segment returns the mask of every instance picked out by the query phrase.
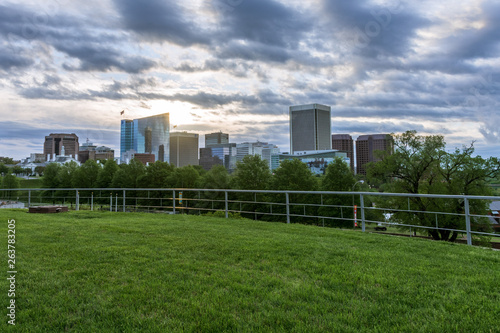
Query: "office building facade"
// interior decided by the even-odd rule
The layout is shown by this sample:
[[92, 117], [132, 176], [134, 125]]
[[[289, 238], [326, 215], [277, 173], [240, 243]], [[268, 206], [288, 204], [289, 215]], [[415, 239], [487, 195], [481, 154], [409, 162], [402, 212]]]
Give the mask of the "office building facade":
[[205, 147], [209, 147], [215, 145], [224, 144], [228, 144], [229, 142], [229, 134], [220, 132], [215, 133], [206, 134], [205, 137]]
[[307, 165], [313, 174], [320, 175], [326, 174], [325, 173], [327, 166], [335, 160], [335, 158], [340, 158], [348, 165], [350, 165], [350, 161], [348, 157], [346, 152], [334, 150], [316, 150], [312, 151], [307, 151], [297, 152], [294, 154], [279, 154], [279, 161], [294, 159], [298, 159]]
[[331, 150], [331, 107], [319, 104], [309, 104], [307, 105], [290, 106], [289, 110], [290, 132], [290, 149], [292, 154], [297, 151]]
[[332, 149], [347, 152], [347, 157], [349, 157], [350, 161], [350, 167], [353, 172], [355, 171], [354, 164], [354, 143], [352, 138], [351, 135], [347, 134], [333, 134], [332, 137]]
[[389, 151], [391, 154], [393, 150], [393, 142], [392, 138], [390, 134], [374, 134], [372, 135], [363, 135], [358, 137], [356, 141], [356, 164], [357, 174], [361, 174], [366, 175], [366, 170], [365, 165], [370, 162], [375, 162], [380, 160], [378, 156], [377, 151]]
[[63, 155], [72, 157], [74, 159], [78, 159], [79, 147], [78, 136], [73, 133], [69, 134], [61, 133], [52, 133], [48, 136], [45, 136], [44, 149], [44, 155], [47, 161], [51, 161], [55, 159], [55, 157]]
[[177, 167], [181, 167], [189, 165], [198, 165], [199, 163], [198, 155], [199, 143], [199, 135], [194, 133], [180, 132], [174, 132], [170, 134], [170, 163]]
[[120, 157], [122, 162], [125, 162], [125, 153], [128, 151], [134, 151], [135, 154], [153, 154], [155, 161], [169, 162], [170, 129], [169, 114], [165, 113], [158, 115], [136, 119], [122, 119], [121, 124], [120, 149]]

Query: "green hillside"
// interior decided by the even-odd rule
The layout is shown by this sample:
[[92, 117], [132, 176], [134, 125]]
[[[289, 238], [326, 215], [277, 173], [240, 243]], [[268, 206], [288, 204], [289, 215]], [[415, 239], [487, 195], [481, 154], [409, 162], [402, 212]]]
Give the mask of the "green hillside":
[[7, 267], [7, 220], [16, 219], [16, 327], [7, 324], [8, 289], [7, 268], [3, 270], [1, 281], [3, 318], [0, 331], [33, 332], [172, 332], [181, 331], [204, 332], [449, 332], [498, 332], [500, 313], [500, 252], [462, 245], [308, 226], [182, 215], [82, 212], [54, 214], [29, 214], [20, 210], [0, 210], [3, 228], [4, 267]]

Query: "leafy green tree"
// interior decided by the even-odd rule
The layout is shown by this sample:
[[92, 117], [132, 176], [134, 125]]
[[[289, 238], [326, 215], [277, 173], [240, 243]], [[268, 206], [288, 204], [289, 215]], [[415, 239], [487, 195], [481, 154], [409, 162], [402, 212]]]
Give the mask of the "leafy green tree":
[[[271, 173], [268, 164], [258, 155], [247, 155], [242, 160], [237, 162], [235, 170], [232, 177], [232, 187], [244, 190], [265, 190], [269, 188], [271, 177]], [[263, 202], [268, 201], [266, 194], [238, 193], [234, 195], [239, 201], [256, 201]], [[253, 212], [269, 212], [269, 209], [261, 204], [246, 203], [241, 206], [242, 211]], [[254, 214], [243, 214], [244, 217], [257, 219], [262, 217], [264, 215]], [[238, 206], [233, 209], [239, 209], [239, 205]]]
[[76, 169], [73, 175], [72, 183], [73, 187], [80, 188], [92, 188], [96, 187], [98, 175], [102, 167], [95, 161], [90, 159], [86, 161], [86, 162]]
[[[292, 159], [288, 160], [283, 160], [278, 168], [274, 170], [274, 174], [269, 185], [272, 190], [285, 191], [285, 190], [294, 191], [313, 191], [318, 189], [318, 179], [310, 170], [307, 165], [298, 159]], [[290, 205], [290, 213], [293, 215], [306, 215], [317, 216], [317, 207], [313, 206], [294, 205]], [[289, 194], [289, 198], [290, 202], [299, 202], [309, 204], [319, 204], [317, 201], [318, 197], [307, 194]], [[308, 218], [297, 216], [291, 216], [289, 221], [300, 223], [317, 223], [317, 218]], [[286, 203], [285, 195], [281, 194], [274, 194], [270, 196], [273, 202]], [[285, 206], [273, 206], [272, 212], [284, 214], [286, 210]], [[264, 219], [270, 219], [268, 217]]]
[[116, 161], [112, 159], [110, 159], [105, 162], [104, 166], [100, 169], [98, 174], [97, 176], [96, 187], [101, 188], [105, 188], [110, 187], [113, 180], [113, 177], [115, 173], [119, 170], [119, 167]]
[[[487, 179], [497, 177], [500, 172], [500, 161], [496, 158], [483, 159], [479, 156], [473, 157], [474, 149], [472, 145], [450, 152], [445, 152], [445, 143], [442, 136], [423, 136], [417, 135], [416, 131], [408, 131], [402, 134], [394, 136], [395, 151], [392, 155], [384, 154], [381, 161], [368, 166], [368, 175], [370, 179], [383, 180], [387, 185], [387, 189], [392, 192], [419, 194], [443, 194], [488, 195], [491, 191], [487, 184]], [[395, 212], [394, 217], [395, 221], [402, 221], [406, 223], [432, 227], [436, 226], [436, 217], [440, 228], [465, 230], [465, 217], [457, 215], [439, 215], [427, 213], [437, 211], [456, 214], [464, 213], [464, 205], [463, 200], [410, 197], [409, 201], [411, 209], [417, 212]], [[430, 229], [426, 232], [435, 240], [454, 241], [458, 235], [457, 231]], [[378, 206], [384, 206], [398, 208], [405, 211], [408, 206], [408, 198], [391, 198], [378, 201]], [[479, 200], [470, 200], [470, 211], [477, 215], [486, 215], [488, 208], [487, 202]], [[489, 226], [485, 218], [474, 218], [474, 225], [482, 231], [487, 230]]]
[[278, 168], [274, 172], [272, 179], [270, 188], [274, 190], [306, 191], [312, 191], [317, 190], [318, 184], [317, 179], [307, 166], [307, 165], [298, 159], [292, 159], [290, 160], [283, 160]]
[[15, 163], [14, 162], [13, 158], [8, 157], [5, 157], [1, 158], [0, 162], [2, 162], [2, 163], [11, 165]]
[[54, 163], [49, 163], [45, 168], [44, 175], [42, 178], [42, 187], [45, 188], [56, 188], [60, 187], [60, 180], [58, 177], [59, 171], [61, 168], [60, 164]]
[[36, 173], [41, 177], [43, 176], [45, 171], [45, 167], [43, 166], [38, 166], [36, 167], [35, 168], [35, 173]]
[[59, 187], [62, 188], [72, 188], [73, 186], [73, 179], [76, 172], [78, 168], [78, 164], [76, 162], [72, 161], [70, 162], [65, 164], [61, 166], [58, 172], [57, 176], [59, 180]]
[[7, 175], [10, 171], [9, 167], [7, 167], [4, 163], [0, 163], [0, 175]]
[[164, 162], [160, 161], [156, 161], [156, 162], [149, 165], [146, 169], [145, 179], [143, 179], [144, 183], [144, 187], [155, 188], [167, 188], [173, 186], [171, 182], [171, 176], [175, 169], [174, 165]]
[[[225, 167], [220, 165], [216, 165], [206, 172], [200, 177], [199, 182], [199, 188], [206, 189], [230, 189], [230, 177], [228, 172]], [[216, 210], [221, 210], [225, 208], [225, 203], [221, 201], [225, 200], [225, 194], [221, 192], [204, 191], [202, 194], [204, 199], [208, 199], [213, 201], [202, 201], [197, 204], [197, 207], [204, 208], [208, 208]]]
[[[2, 182], [2, 188], [5, 189], [15, 189], [19, 188], [19, 181], [16, 176], [13, 175], [9, 173], [3, 177]], [[3, 198], [8, 199], [13, 199], [17, 197], [17, 191], [6, 191], [1, 194], [3, 194]]]
[[22, 166], [16, 165], [12, 168], [12, 172], [16, 175], [22, 174], [26, 171], [21, 167]]
[[[351, 227], [354, 225], [353, 220], [354, 216], [353, 211], [353, 205], [357, 199], [351, 195], [332, 194], [330, 195], [323, 195], [323, 201], [324, 205], [319, 210], [320, 215], [332, 217], [336, 219], [331, 219], [325, 220], [325, 225], [340, 227]], [[333, 162], [328, 165], [324, 175], [321, 180], [321, 190], [326, 191], [353, 191], [353, 185], [357, 182], [348, 164], [341, 158], [335, 158]]]
[[246, 155], [242, 160], [237, 162], [236, 169], [233, 176], [233, 187], [238, 189], [251, 190], [264, 190], [268, 188], [271, 180], [271, 173], [269, 167], [265, 161], [263, 161], [259, 155]]
[[195, 188], [198, 182], [200, 176], [198, 172], [194, 167], [189, 165], [184, 167], [176, 168], [170, 177], [170, 183], [173, 187], [178, 188]]
[[112, 182], [111, 187], [122, 188], [135, 188], [142, 187], [143, 183], [143, 179], [146, 171], [146, 167], [139, 161], [135, 159], [132, 159], [129, 164], [121, 164], [119, 170], [115, 172]]

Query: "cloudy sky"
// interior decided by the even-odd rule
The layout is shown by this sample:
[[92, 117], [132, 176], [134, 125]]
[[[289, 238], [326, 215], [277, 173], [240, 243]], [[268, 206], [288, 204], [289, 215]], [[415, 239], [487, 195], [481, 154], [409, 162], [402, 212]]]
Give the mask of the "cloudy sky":
[[196, 0], [183, 2], [163, 0], [57, 0], [11, 2], [0, 0], [0, 156], [23, 158], [34, 152], [42, 152], [44, 136], [52, 132], [75, 132], [83, 143], [87, 139], [99, 145], [107, 145], [119, 150], [120, 111], [124, 109], [126, 118], [136, 118], [169, 112], [172, 124], [179, 129], [203, 134], [221, 130], [229, 133], [232, 142], [261, 140], [276, 143], [284, 152], [289, 150], [288, 106], [298, 104], [320, 103], [332, 106], [332, 129], [334, 133], [349, 133], [355, 138], [363, 134], [400, 132], [415, 128], [420, 134], [443, 134], [450, 149], [475, 141], [476, 152], [485, 157], [500, 155], [500, 3], [496, 1], [466, 0], [419, 1], [381, 0], [363, 1], [331, 0]]

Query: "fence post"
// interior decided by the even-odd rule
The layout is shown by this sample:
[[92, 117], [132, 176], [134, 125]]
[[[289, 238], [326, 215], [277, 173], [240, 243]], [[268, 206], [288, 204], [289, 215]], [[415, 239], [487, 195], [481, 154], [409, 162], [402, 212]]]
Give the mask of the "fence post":
[[91, 192], [91, 211], [93, 211], [93, 192]]
[[173, 212], [174, 214], [176, 213], [176, 209], [175, 200], [176, 200], [175, 195], [175, 190], [172, 191], [173, 208]]
[[227, 220], [228, 216], [228, 193], [229, 192], [225, 191], [225, 217]]
[[285, 192], [286, 198], [286, 210], [287, 220], [287, 224], [291, 223], [290, 222], [290, 218], [289, 201], [289, 193], [287, 192]]
[[28, 209], [30, 207], [31, 203], [31, 190], [29, 190], [28, 193]]
[[79, 193], [77, 189], [76, 192], [76, 199], [75, 210], [78, 211], [79, 211]]
[[118, 210], [118, 203], [117, 205], [118, 199], [118, 193], [116, 193], [115, 196], [115, 212], [119, 211]]
[[465, 196], [464, 199], [464, 204], [466, 223], [467, 242], [467, 245], [472, 245], [471, 228], [470, 220], [469, 203], [468, 199]]
[[365, 217], [364, 202], [364, 198], [362, 194], [360, 194], [360, 202], [362, 225], [362, 231], [365, 232]]
[[123, 212], [125, 212], [126, 200], [126, 190], [123, 190]]
[[113, 203], [112, 198], [112, 193], [110, 193], [110, 212], [112, 212], [112, 201]]

